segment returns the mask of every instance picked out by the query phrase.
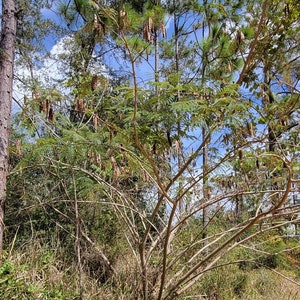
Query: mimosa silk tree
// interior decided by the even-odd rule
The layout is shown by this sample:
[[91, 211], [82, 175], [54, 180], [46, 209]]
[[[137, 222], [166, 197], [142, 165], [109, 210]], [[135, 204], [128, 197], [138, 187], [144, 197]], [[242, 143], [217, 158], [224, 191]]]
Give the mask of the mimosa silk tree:
[[6, 196], [6, 185], [8, 170], [8, 146], [9, 142], [10, 120], [11, 111], [12, 93], [13, 72], [14, 60], [15, 39], [16, 35], [16, 21], [15, 0], [2, 0], [2, 22], [0, 46], [0, 258], [1, 260], [3, 245], [4, 223], [4, 211]]

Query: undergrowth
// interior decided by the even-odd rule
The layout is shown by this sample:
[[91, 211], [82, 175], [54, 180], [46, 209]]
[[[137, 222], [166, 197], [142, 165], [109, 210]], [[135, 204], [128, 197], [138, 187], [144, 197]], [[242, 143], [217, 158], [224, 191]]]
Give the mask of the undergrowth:
[[[135, 294], [131, 287], [131, 282], [139, 280], [139, 273], [130, 254], [120, 257], [116, 262], [117, 275], [106, 283], [102, 283], [95, 278], [91, 278], [88, 273], [82, 272], [82, 299], [80, 296], [78, 270], [75, 262], [65, 261], [61, 258], [57, 250], [36, 241], [13, 251], [4, 252], [4, 258], [0, 267], [0, 300], [49, 300], [76, 300], [83, 299], [92, 300], [137, 299]], [[297, 248], [282, 254], [274, 269], [260, 263], [260, 258], [257, 263], [251, 265], [235, 264], [230, 264], [225, 267], [221, 267], [205, 274], [202, 279], [193, 288], [178, 299], [233, 300], [272, 300], [276, 299], [287, 300], [295, 300], [300, 299], [300, 288], [294, 281], [299, 281], [300, 275], [299, 252]]]

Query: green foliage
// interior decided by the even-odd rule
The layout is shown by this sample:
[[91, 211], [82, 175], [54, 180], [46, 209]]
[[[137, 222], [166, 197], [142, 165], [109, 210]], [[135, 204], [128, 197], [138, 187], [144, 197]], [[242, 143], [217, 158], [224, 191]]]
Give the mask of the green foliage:
[[[10, 299], [69, 299], [77, 297], [80, 287], [88, 299], [141, 299], [150, 298], [161, 299], [197, 297], [232, 299], [268, 298], [279, 280], [268, 275], [271, 270], [291, 272], [292, 278], [296, 277], [292, 266], [299, 256], [295, 246], [284, 235], [296, 225], [299, 210], [295, 202], [296, 181], [289, 183], [290, 170], [294, 179], [299, 177], [299, 144], [298, 125], [299, 95], [297, 87], [298, 69], [296, 61], [298, 36], [297, 5], [295, 1], [268, 1], [267, 9], [257, 1], [207, 1], [105, 1], [76, 0], [63, 2], [60, 9], [70, 28], [70, 39], [74, 45], [70, 60], [70, 71], [63, 86], [69, 88], [64, 97], [59, 91], [61, 87], [49, 88], [35, 77], [25, 82], [32, 93], [14, 125], [18, 129], [12, 136], [11, 161], [5, 222], [7, 227], [6, 245], [11, 255], [0, 268], [0, 284]], [[41, 106], [44, 102], [53, 105], [55, 117], [50, 119]], [[13, 260], [22, 250], [35, 255], [24, 255], [20, 263]], [[91, 67], [101, 57], [101, 74]], [[23, 57], [32, 67], [36, 61], [28, 56]], [[34, 35], [34, 27], [27, 33], [30, 40]], [[50, 277], [57, 272], [52, 289]], [[35, 271], [38, 281], [28, 275]], [[169, 32], [165, 37], [167, 16]], [[145, 30], [153, 39], [145, 39]], [[288, 198], [283, 198], [288, 187]], [[282, 200], [283, 206], [275, 207]]]
[[[202, 280], [200, 285], [197, 286], [197, 290], [202, 291], [203, 294], [209, 297], [220, 297], [226, 300], [234, 299], [240, 295], [242, 295], [246, 288], [247, 281], [248, 279], [246, 274], [239, 271], [235, 265], [224, 268], [219, 268], [216, 270], [211, 272]], [[226, 278], [226, 280], [223, 279]]]
[[5, 261], [0, 268], [0, 278], [1, 298], [6, 300], [11, 299], [34, 299], [35, 295], [34, 290], [34, 286], [28, 285], [24, 280], [20, 279], [17, 278], [17, 273], [14, 267], [12, 262], [8, 261]]
[[[69, 299], [77, 296], [76, 288], [66, 286], [64, 287], [62, 282], [63, 276], [69, 276], [66, 271], [65, 275], [58, 267], [59, 258], [54, 256], [52, 251], [46, 246], [43, 248], [39, 247], [37, 243], [33, 242], [27, 250], [29, 255], [25, 256], [21, 252], [25, 249], [14, 252], [13, 258], [5, 258], [0, 268], [0, 285], [1, 289], [0, 294], [2, 299], [6, 300], [11, 299], [22, 299], [26, 300], [41, 299], [45, 299], [60, 300], [68, 298]], [[68, 278], [68, 283], [72, 285], [72, 280]]]

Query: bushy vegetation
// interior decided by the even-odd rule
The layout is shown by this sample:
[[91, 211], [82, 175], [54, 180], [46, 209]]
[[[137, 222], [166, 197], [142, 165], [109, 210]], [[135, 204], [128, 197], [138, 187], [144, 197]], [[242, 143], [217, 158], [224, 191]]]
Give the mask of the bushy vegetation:
[[[13, 113], [10, 138], [8, 179], [0, 205], [0, 220], [6, 203], [4, 223], [0, 223], [0, 235], [4, 232], [3, 259], [0, 265], [0, 299], [141, 299], [145, 300], [194, 299], [224, 300], [297, 299], [300, 282], [299, 206], [300, 160], [299, 114], [300, 106], [299, 63], [300, 39], [299, 4], [297, 0], [231, 1], [104, 1], [74, 0], [51, 4], [47, 1], [17, 1], [18, 11], [22, 12], [18, 21], [14, 87], [17, 92], [14, 101], [20, 105]], [[59, 40], [50, 52], [43, 48], [43, 41], [49, 42], [54, 33]], [[54, 10], [60, 18], [52, 18]]]
[[[266, 254], [258, 258], [255, 254], [247, 259], [238, 259], [252, 252], [241, 249], [236, 250], [231, 257], [224, 260], [219, 267], [205, 274], [202, 280], [193, 286], [190, 290], [177, 299], [217, 299], [240, 300], [245, 299], [250, 300], [263, 299], [261, 300], [281, 299], [285, 300], [296, 299], [300, 296], [298, 287], [296, 283], [300, 276], [300, 266], [297, 248], [298, 241], [287, 241], [287, 247], [292, 250], [277, 254], [281, 257], [275, 266], [269, 265]], [[7, 300], [14, 299], [51, 299], [55, 300], [66, 299], [79, 299], [78, 282], [78, 272], [76, 262], [72, 253], [61, 255], [64, 251], [57, 246], [53, 247], [43, 245], [36, 239], [29, 244], [11, 249], [9, 254], [5, 251], [5, 256], [0, 271], [1, 299]], [[85, 299], [134, 299], [134, 292], [131, 285], [133, 280], [138, 280], [138, 271], [130, 253], [123, 252], [115, 261], [114, 265], [119, 271], [103, 284], [94, 273], [89, 272], [87, 264], [85, 266], [82, 281], [82, 294]], [[95, 260], [95, 267], [101, 270], [101, 262]], [[261, 262], [265, 259], [265, 264]]]

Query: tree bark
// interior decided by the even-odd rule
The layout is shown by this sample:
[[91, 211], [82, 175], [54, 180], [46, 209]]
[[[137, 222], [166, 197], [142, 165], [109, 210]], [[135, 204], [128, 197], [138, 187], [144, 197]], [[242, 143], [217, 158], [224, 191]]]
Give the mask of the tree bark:
[[2, 256], [4, 229], [4, 212], [6, 197], [6, 186], [8, 171], [8, 151], [10, 127], [12, 95], [13, 73], [16, 32], [16, 23], [15, 0], [2, 0], [2, 22], [0, 46], [0, 261]]

